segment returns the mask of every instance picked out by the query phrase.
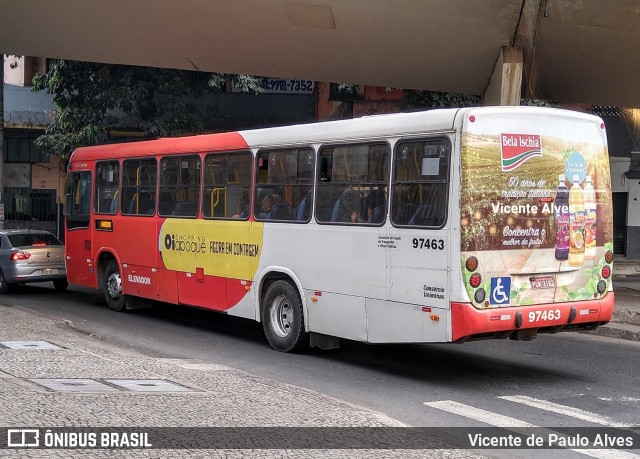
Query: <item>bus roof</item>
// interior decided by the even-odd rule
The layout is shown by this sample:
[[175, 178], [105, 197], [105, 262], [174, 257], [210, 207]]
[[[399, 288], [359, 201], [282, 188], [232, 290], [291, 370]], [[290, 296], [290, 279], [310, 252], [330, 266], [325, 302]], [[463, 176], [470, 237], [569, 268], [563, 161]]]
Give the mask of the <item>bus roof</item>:
[[159, 139], [146, 141], [110, 144], [78, 148], [73, 154], [72, 161], [94, 160], [109, 157], [136, 157], [168, 153], [227, 151], [244, 149], [266, 145], [283, 145], [306, 144], [342, 141], [354, 139], [387, 136], [400, 136], [413, 133], [438, 130], [443, 131], [452, 129], [455, 115], [459, 109], [437, 110], [407, 113], [376, 115], [352, 119], [311, 123], [241, 131]]
[[397, 137], [425, 132], [452, 131], [460, 113], [481, 112], [488, 114], [523, 113], [575, 117], [593, 121], [598, 117], [578, 112], [538, 107], [475, 107], [462, 109], [441, 109], [417, 112], [375, 115], [352, 119], [320, 122], [296, 125], [181, 137], [163, 138], [156, 140], [111, 144], [79, 148], [72, 154], [72, 161], [95, 160], [110, 157], [139, 157], [170, 153], [176, 153], [230, 151], [267, 146], [283, 146], [346, 141], [356, 141], [361, 138]]

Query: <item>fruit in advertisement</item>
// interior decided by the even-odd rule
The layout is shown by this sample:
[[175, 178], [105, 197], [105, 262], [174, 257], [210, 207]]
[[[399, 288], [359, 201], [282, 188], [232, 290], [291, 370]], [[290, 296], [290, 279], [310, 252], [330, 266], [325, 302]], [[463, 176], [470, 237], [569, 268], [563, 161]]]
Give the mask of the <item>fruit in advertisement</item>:
[[584, 230], [585, 232], [585, 215], [583, 190], [580, 185], [578, 175], [573, 175], [573, 184], [569, 192], [570, 235], [570, 243], [568, 260], [570, 266], [582, 266], [585, 255]]
[[569, 195], [569, 190], [565, 183], [565, 174], [559, 174], [558, 186], [556, 191], [555, 204], [556, 211], [555, 214], [556, 236], [555, 251], [555, 259], [559, 261], [567, 260], [569, 252], [570, 234]]

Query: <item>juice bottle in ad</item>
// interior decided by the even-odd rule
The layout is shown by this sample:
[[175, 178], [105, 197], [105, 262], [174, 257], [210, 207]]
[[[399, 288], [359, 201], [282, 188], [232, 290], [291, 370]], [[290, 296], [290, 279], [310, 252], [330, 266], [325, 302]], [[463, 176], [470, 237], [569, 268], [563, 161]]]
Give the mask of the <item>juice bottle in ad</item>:
[[596, 235], [597, 213], [596, 196], [594, 188], [593, 188], [591, 176], [587, 176], [585, 185], [583, 190], [585, 213], [585, 259], [594, 259], [596, 250]]
[[585, 253], [584, 222], [585, 224], [584, 198], [582, 187], [580, 187], [578, 175], [573, 175], [573, 184], [569, 192], [570, 229], [570, 244], [568, 260], [570, 266], [581, 266], [583, 262]]
[[555, 244], [555, 259], [559, 261], [567, 260], [569, 252], [570, 215], [569, 210], [569, 190], [565, 183], [565, 174], [559, 174], [559, 183], [556, 191], [555, 204], [556, 243]]

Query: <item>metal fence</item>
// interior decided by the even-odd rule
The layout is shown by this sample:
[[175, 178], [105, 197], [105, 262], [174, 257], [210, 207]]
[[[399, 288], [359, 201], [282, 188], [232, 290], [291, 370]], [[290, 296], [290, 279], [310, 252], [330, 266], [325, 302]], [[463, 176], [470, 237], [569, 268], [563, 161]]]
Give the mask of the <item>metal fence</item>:
[[47, 230], [59, 236], [59, 222], [62, 217], [57, 202], [56, 190], [42, 189], [44, 190], [36, 190], [28, 188], [6, 188], [4, 194], [4, 228], [30, 228]]

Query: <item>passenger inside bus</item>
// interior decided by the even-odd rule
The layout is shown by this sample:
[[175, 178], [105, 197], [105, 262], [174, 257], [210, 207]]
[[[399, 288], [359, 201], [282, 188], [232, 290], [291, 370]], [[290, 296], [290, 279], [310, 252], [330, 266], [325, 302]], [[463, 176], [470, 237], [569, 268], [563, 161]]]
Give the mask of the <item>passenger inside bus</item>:
[[290, 219], [291, 215], [287, 204], [283, 202], [278, 194], [272, 193], [264, 196], [261, 202], [261, 212], [257, 214], [259, 219], [266, 219], [285, 220]]
[[238, 212], [232, 216], [232, 218], [236, 218], [245, 219], [249, 216], [250, 210], [250, 203], [248, 199], [246, 198], [242, 198], [239, 203], [238, 206]]

